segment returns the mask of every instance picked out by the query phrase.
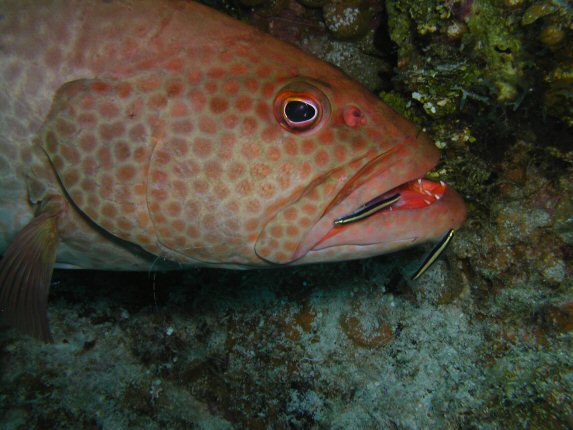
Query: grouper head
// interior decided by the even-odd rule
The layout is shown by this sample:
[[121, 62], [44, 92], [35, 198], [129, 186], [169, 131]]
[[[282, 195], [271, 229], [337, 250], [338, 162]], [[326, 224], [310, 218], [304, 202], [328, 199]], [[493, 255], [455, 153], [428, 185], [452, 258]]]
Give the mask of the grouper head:
[[[364, 88], [333, 67], [249, 27], [218, 15], [216, 20], [207, 14], [191, 36], [169, 39], [171, 44], [157, 57], [144, 57], [89, 79], [80, 79], [63, 86], [58, 92], [43, 131], [43, 146], [70, 200], [99, 227], [158, 256], [182, 263], [205, 263], [229, 267], [298, 264], [361, 258], [388, 252], [435, 239], [461, 225], [467, 212], [461, 199], [449, 186], [421, 178], [438, 162], [439, 152], [426, 135]], [[339, 220], [395, 195], [400, 196], [381, 210], [348, 223], [335, 224]], [[181, 34], [187, 27], [184, 14], [161, 31]]]

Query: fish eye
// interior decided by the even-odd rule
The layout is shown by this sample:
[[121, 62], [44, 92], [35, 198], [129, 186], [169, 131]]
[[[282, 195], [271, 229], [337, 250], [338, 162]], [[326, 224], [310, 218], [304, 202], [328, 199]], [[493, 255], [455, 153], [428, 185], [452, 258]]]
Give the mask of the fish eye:
[[314, 122], [318, 115], [317, 108], [311, 100], [303, 100], [295, 98], [287, 99], [284, 104], [284, 119], [293, 127], [305, 127]]
[[309, 133], [318, 130], [328, 116], [330, 111], [329, 103], [325, 94], [316, 87], [305, 82], [298, 81], [288, 85], [280, 90], [275, 98], [274, 105], [274, 111], [275, 117], [280, 125], [289, 132], [296, 133]]

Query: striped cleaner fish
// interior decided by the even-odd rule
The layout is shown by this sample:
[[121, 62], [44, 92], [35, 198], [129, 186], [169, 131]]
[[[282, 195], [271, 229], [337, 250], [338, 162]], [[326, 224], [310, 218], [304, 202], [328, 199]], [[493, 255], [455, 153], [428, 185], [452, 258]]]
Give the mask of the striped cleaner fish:
[[26, 333], [47, 341], [52, 340], [47, 317], [47, 297], [53, 265], [91, 269], [142, 270], [174, 263], [181, 267], [202, 265], [229, 268], [269, 267], [363, 258], [437, 239], [461, 225], [467, 213], [461, 198], [447, 185], [420, 178], [438, 162], [439, 152], [427, 136], [339, 70], [261, 32], [197, 3], [169, 0], [0, 0], [0, 254], [0, 310], [5, 319]]

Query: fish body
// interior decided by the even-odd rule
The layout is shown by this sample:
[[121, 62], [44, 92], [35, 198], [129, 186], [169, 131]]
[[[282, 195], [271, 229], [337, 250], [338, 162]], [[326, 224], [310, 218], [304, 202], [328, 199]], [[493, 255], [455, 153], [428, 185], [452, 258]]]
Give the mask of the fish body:
[[[447, 185], [419, 179], [438, 162], [439, 152], [425, 134], [339, 70], [261, 32], [199, 4], [165, 0], [118, 1], [74, 0], [0, 0], [0, 254], [0, 309], [10, 316], [25, 307], [27, 287], [47, 296], [47, 287], [30, 286], [28, 273], [38, 277], [36, 284], [48, 283], [53, 264], [95, 269], [148, 270], [154, 261], [160, 266], [172, 262], [181, 267], [201, 265], [234, 268], [264, 267], [363, 258], [434, 240], [462, 224], [467, 211], [460, 197]], [[398, 195], [400, 200], [356, 222], [340, 225], [334, 223], [374, 199]], [[18, 324], [39, 337], [46, 338], [46, 328], [37, 329], [27, 318]]]

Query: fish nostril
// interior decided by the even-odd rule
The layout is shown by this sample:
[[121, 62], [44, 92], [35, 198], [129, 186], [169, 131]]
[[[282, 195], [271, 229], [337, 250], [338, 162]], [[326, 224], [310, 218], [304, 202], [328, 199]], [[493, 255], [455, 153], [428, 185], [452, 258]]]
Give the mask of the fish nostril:
[[347, 126], [354, 128], [354, 127], [366, 125], [367, 121], [366, 117], [363, 113], [358, 107], [354, 106], [347, 106], [343, 112], [343, 119]]

